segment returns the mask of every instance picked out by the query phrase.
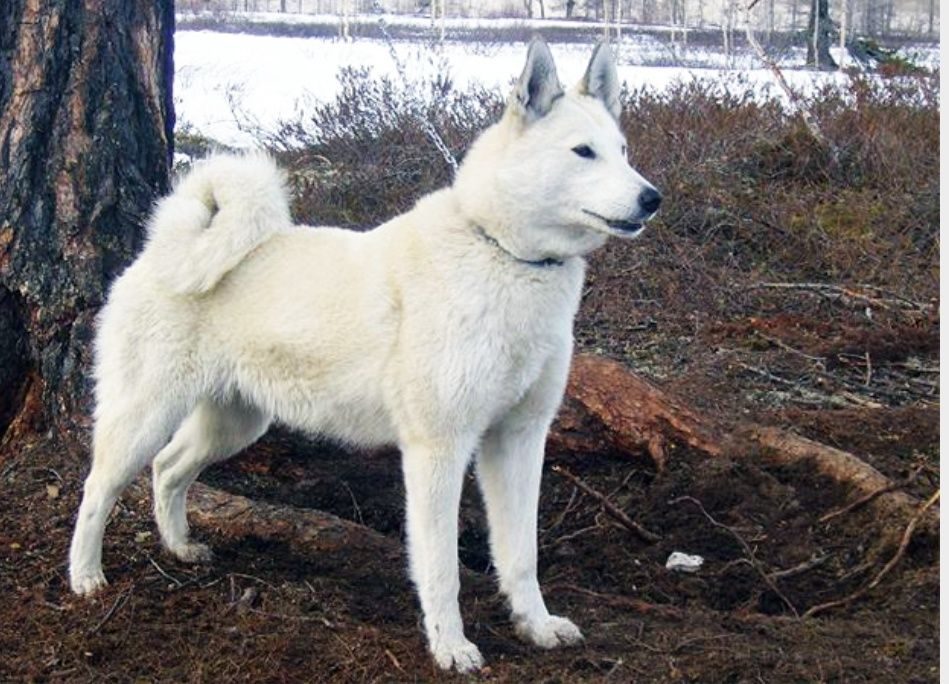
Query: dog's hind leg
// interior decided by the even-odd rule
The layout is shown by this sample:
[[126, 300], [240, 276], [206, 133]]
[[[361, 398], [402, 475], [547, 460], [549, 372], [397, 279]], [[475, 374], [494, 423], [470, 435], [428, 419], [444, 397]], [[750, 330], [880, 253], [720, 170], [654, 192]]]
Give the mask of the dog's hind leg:
[[69, 575], [71, 588], [77, 594], [90, 594], [106, 584], [101, 565], [103, 535], [109, 514], [122, 492], [155, 455], [181, 420], [187, 407], [170, 399], [161, 400], [157, 395], [144, 399], [134, 399], [120, 408], [101, 404], [97, 408], [97, 419], [93, 439], [93, 457], [91, 470], [86, 480], [70, 549]]
[[153, 461], [153, 482], [155, 518], [165, 547], [179, 559], [186, 562], [205, 562], [211, 559], [211, 552], [205, 545], [190, 541], [186, 510], [187, 490], [208, 465], [226, 459], [256, 441], [266, 430], [270, 422], [270, 417], [257, 409], [237, 400], [224, 404], [204, 399], [184, 421], [169, 443]]

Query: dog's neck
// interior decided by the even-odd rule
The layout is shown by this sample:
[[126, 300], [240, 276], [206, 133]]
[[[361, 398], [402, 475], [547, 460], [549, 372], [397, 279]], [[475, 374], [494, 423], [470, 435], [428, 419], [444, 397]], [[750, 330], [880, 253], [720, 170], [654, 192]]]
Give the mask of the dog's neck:
[[531, 260], [519, 257], [508, 250], [496, 239], [487, 233], [485, 229], [479, 225], [475, 224], [475, 232], [483, 239], [515, 262], [538, 268], [551, 268], [564, 265], [564, 261], [553, 258], [547, 258], [539, 260]]

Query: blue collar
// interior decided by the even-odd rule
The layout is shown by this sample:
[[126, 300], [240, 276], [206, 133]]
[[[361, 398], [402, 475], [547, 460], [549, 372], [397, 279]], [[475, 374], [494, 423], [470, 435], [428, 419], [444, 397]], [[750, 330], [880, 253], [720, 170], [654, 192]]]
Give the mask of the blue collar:
[[563, 265], [564, 261], [553, 258], [548, 258], [540, 260], [530, 260], [521, 258], [515, 255], [503, 247], [496, 239], [491, 236], [480, 226], [476, 225], [475, 227], [478, 234], [485, 240], [504, 253], [516, 262], [538, 268], [543, 268], [554, 267]]

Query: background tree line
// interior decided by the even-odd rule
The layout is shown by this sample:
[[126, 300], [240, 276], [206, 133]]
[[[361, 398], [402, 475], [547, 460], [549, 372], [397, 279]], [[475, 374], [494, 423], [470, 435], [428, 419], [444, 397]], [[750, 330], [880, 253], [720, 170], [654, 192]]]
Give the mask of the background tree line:
[[[450, 17], [496, 17], [567, 18], [655, 25], [674, 25], [697, 29], [714, 28], [733, 22], [745, 10], [746, 0], [434, 0], [438, 12]], [[905, 36], [939, 38], [939, 3], [935, 0], [830, 0], [829, 13], [838, 25], [842, 23], [852, 32], [868, 37], [881, 38]], [[229, 12], [283, 12], [312, 14], [369, 13], [377, 9], [398, 14], [426, 14], [431, 11], [433, 0], [185, 0], [178, 3], [178, 10]], [[757, 28], [768, 33], [807, 30], [815, 0], [759, 0], [752, 16]]]

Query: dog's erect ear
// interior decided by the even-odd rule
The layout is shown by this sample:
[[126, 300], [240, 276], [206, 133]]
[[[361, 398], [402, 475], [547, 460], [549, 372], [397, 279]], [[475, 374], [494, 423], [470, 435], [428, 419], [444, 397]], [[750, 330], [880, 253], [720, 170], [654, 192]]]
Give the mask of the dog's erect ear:
[[563, 90], [559, 81], [552, 55], [547, 45], [541, 37], [534, 37], [530, 44], [525, 67], [515, 87], [508, 107], [520, 113], [528, 123], [544, 116], [548, 113], [557, 99], [563, 95]]
[[595, 48], [585, 74], [578, 87], [580, 93], [600, 99], [604, 104], [609, 112], [618, 120], [621, 112], [621, 106], [619, 100], [620, 84], [611, 49], [606, 42], [600, 42]]

